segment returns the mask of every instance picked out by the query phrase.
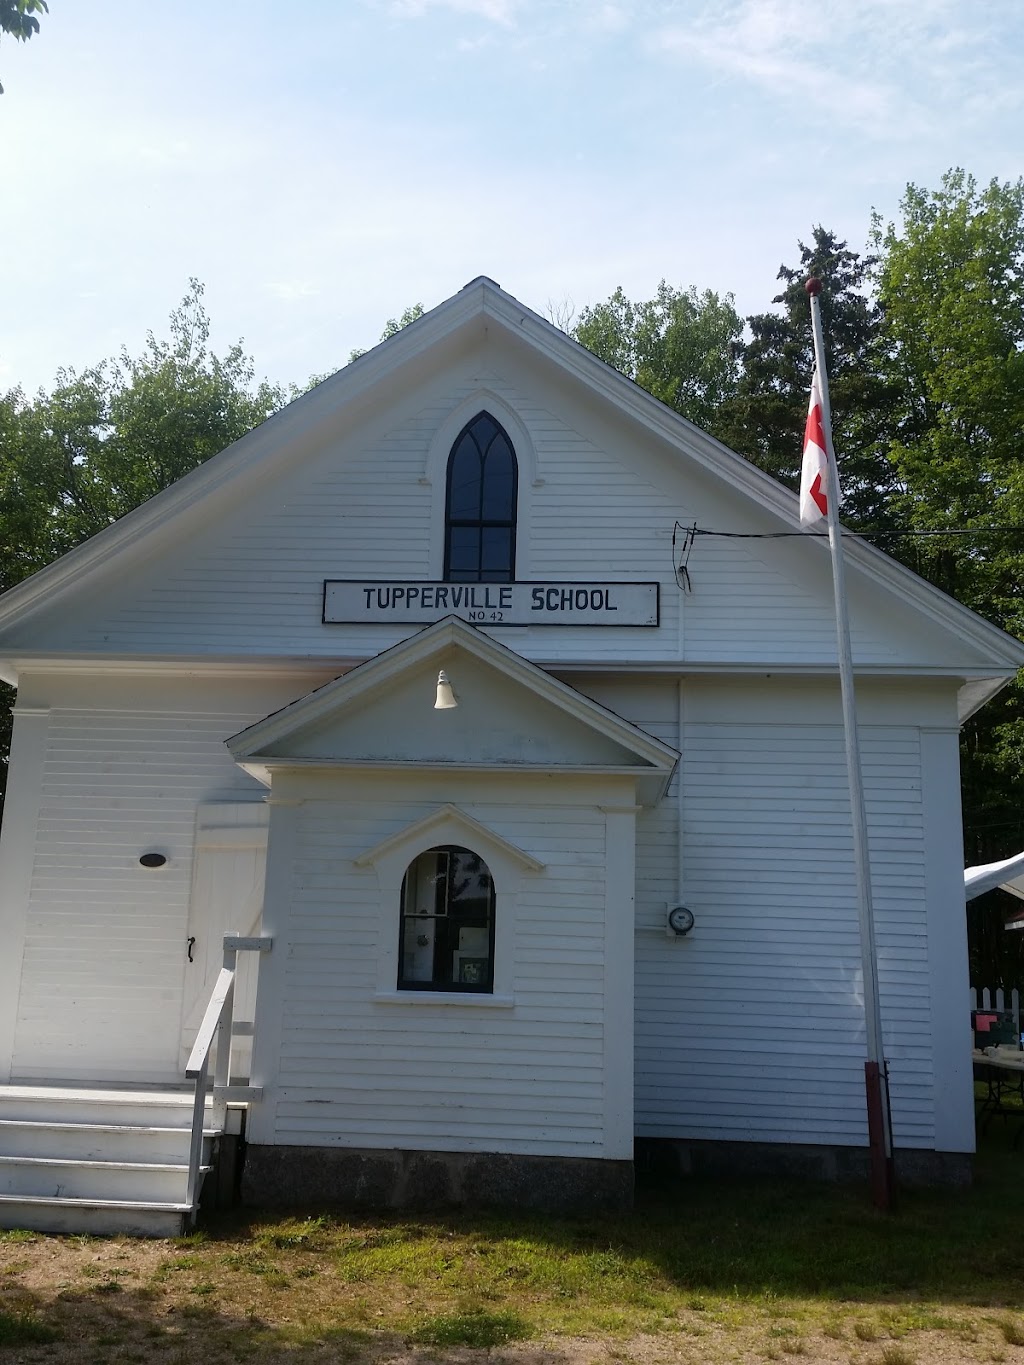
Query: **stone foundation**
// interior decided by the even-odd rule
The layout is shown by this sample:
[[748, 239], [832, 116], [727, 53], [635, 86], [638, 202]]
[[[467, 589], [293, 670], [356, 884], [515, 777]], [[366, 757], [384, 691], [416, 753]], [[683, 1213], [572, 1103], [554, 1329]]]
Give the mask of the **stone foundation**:
[[[651, 1176], [732, 1175], [767, 1175], [840, 1183], [867, 1182], [869, 1178], [869, 1153], [866, 1147], [758, 1143], [644, 1138], [636, 1140], [636, 1162], [638, 1174]], [[920, 1149], [896, 1149], [894, 1158], [897, 1185], [969, 1187], [973, 1176], [973, 1155]]]
[[557, 1213], [624, 1212], [633, 1208], [633, 1162], [503, 1154], [431, 1152], [330, 1147], [251, 1145], [246, 1146], [241, 1185], [242, 1204], [263, 1207], [334, 1207], [363, 1210], [511, 1207]]

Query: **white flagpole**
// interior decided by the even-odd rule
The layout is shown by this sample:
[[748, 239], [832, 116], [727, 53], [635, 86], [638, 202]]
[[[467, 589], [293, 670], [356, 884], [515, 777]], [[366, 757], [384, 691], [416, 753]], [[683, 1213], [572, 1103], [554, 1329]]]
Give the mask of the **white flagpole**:
[[867, 823], [859, 745], [841, 530], [838, 515], [838, 472], [831, 430], [830, 406], [819, 299], [822, 283], [812, 276], [805, 285], [810, 301], [815, 360], [822, 398], [822, 420], [828, 465], [827, 516], [833, 575], [838, 655], [855, 865], [861, 949], [867, 1053], [865, 1071], [872, 1181], [875, 1203], [888, 1209], [892, 1198], [892, 1138], [886, 1064], [884, 1060]]

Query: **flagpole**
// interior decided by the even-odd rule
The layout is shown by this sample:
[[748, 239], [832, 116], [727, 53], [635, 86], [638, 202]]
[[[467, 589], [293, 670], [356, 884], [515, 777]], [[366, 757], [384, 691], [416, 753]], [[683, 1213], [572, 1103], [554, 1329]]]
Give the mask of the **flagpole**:
[[816, 369], [821, 390], [823, 426], [828, 464], [826, 503], [833, 576], [840, 683], [852, 825], [861, 950], [866, 1037], [865, 1079], [873, 1200], [879, 1208], [889, 1209], [893, 1195], [893, 1155], [887, 1067], [884, 1061], [877, 954], [875, 938], [867, 822], [859, 744], [841, 530], [838, 515], [838, 471], [831, 431], [830, 407], [819, 297], [822, 287], [819, 279], [810, 277], [805, 286], [810, 302]]

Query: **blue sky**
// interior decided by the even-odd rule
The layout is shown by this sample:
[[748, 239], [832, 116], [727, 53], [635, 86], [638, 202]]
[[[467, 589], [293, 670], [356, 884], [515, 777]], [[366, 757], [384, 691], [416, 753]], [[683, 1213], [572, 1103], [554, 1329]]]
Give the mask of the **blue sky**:
[[742, 314], [765, 309], [776, 290], [775, 275], [819, 221], [863, 250], [873, 207], [893, 218], [907, 181], [934, 187], [947, 167], [962, 165], [982, 181], [1024, 174], [1024, 6], [1016, 0], [386, 0], [311, 0], [295, 7], [255, 0], [152, 0], [121, 8], [52, 0], [39, 35], [23, 46], [0, 41], [0, 190], [3, 272], [0, 294], [0, 388], [49, 386], [61, 365], [81, 368], [121, 349], [140, 351], [148, 328], [160, 333], [193, 274], [204, 282], [217, 350], [242, 337], [260, 375], [285, 383], [339, 367], [354, 347], [374, 344], [386, 320], [417, 300], [429, 307], [484, 273], [538, 311], [597, 302], [621, 284], [632, 297], [650, 297], [660, 280], [733, 293]]

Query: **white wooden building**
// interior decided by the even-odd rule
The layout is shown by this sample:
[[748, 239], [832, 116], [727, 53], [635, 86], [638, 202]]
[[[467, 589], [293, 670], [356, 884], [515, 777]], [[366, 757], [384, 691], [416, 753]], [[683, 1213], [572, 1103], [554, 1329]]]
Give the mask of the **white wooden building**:
[[[188, 1218], [218, 1133], [245, 1125], [243, 1197], [391, 1204], [443, 1201], [628, 1202], [635, 1139], [665, 1140], [685, 1164], [801, 1157], [820, 1170], [856, 1169], [866, 1150], [861, 973], [827, 543], [811, 537], [761, 538], [797, 526], [795, 497], [604, 365], [488, 280], [481, 278], [135, 512], [0, 600], [1, 674], [19, 687], [0, 849], [0, 1223], [167, 1231]], [[1023, 647], [868, 546], [851, 539], [847, 567], [869, 817], [885, 1035], [898, 1160], [961, 1172], [974, 1145], [957, 727], [1024, 663]], [[221, 1017], [217, 1081], [193, 1134], [194, 1072]], [[748, 534], [697, 537], [681, 576], [674, 525]], [[666, 913], [680, 903], [693, 913], [691, 932], [669, 932]]]

